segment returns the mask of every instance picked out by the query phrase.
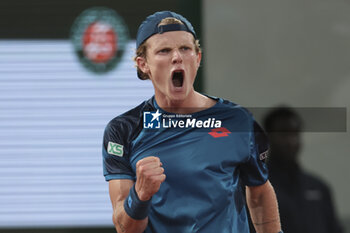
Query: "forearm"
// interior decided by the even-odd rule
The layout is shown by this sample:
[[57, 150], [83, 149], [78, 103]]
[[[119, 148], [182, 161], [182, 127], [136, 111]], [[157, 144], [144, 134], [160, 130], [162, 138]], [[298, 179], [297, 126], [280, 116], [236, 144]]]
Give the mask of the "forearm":
[[117, 205], [113, 214], [113, 222], [118, 233], [143, 233], [148, 223], [148, 217], [142, 220], [136, 220], [132, 218], [125, 212], [124, 207], [124, 201], [122, 201], [117, 203]]
[[269, 182], [268, 182], [261, 187], [257, 187], [247, 188], [247, 202], [249, 209], [251, 217], [253, 223], [257, 233], [278, 233], [281, 229], [278, 207], [276, 196], [273, 188]]
[[134, 181], [125, 179], [119, 180], [113, 180], [109, 181], [109, 189], [113, 210], [113, 222], [118, 233], [143, 233], [148, 223], [147, 215], [141, 219], [143, 220], [137, 220], [129, 216], [125, 210], [124, 205], [125, 200], [129, 197], [128, 195], [130, 191], [134, 184]]
[[151, 198], [159, 189], [161, 184], [165, 179], [164, 169], [160, 166], [162, 165], [158, 157], [150, 156], [138, 161], [136, 165], [136, 172], [137, 176], [136, 183], [134, 181], [126, 179], [113, 180], [109, 181], [109, 188], [110, 196], [113, 208], [113, 222], [118, 233], [143, 233], [148, 224], [148, 215], [151, 205]]

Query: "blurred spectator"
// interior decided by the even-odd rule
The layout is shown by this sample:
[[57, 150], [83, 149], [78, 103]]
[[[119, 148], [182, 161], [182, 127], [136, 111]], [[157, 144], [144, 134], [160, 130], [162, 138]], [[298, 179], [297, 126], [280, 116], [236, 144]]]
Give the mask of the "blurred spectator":
[[302, 145], [300, 137], [303, 123], [301, 117], [289, 107], [280, 107], [274, 109], [265, 116], [264, 123], [265, 129], [268, 133], [270, 141], [270, 154], [267, 162], [270, 174], [270, 180], [275, 189], [279, 204], [280, 214], [282, 227], [285, 233], [338, 233], [343, 232], [336, 216], [329, 188], [322, 180], [304, 171], [299, 160], [299, 153]]

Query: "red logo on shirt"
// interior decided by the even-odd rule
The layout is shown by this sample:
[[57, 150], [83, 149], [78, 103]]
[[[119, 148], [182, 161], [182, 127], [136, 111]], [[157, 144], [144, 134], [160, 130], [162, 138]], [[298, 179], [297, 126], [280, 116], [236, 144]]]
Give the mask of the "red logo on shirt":
[[217, 128], [210, 130], [212, 131], [207, 134], [209, 134], [213, 137], [216, 138], [229, 136], [229, 135], [231, 132], [227, 129], [223, 127], [219, 128]]

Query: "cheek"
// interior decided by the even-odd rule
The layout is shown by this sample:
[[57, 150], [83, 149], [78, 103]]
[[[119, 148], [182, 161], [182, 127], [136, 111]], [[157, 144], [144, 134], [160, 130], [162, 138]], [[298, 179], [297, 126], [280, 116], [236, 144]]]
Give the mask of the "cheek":
[[164, 72], [167, 66], [166, 67], [167, 63], [163, 60], [153, 60], [150, 66], [150, 70], [154, 72]]
[[166, 82], [166, 70], [162, 64], [157, 64], [150, 67], [151, 78], [153, 82], [156, 86], [164, 85]]
[[194, 68], [195, 66], [198, 70], [198, 66], [199, 68], [201, 58], [199, 54], [196, 54], [195, 52], [193, 53], [192, 53], [189, 59], [191, 60], [194, 65]]
[[191, 59], [190, 63], [188, 63], [192, 65], [188, 68], [190, 68], [190, 72], [193, 74], [196, 74], [199, 67], [199, 64], [197, 60], [195, 59]]

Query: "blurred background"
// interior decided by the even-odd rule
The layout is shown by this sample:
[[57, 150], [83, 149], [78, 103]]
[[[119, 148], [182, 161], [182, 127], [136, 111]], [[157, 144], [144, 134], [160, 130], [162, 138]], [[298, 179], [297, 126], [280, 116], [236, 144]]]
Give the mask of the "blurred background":
[[[171, 10], [182, 14], [192, 22], [199, 36], [203, 50], [203, 61], [195, 85], [197, 89], [207, 94], [225, 98], [249, 108], [267, 109], [282, 104], [300, 108], [350, 108], [350, 1], [282, 0], [251, 1], [199, 0], [138, 1], [78, 0], [73, 1], [63, 0], [1, 0], [0, 5], [0, 232], [114, 232], [111, 219], [112, 210], [108, 194], [108, 185], [103, 178], [101, 149], [103, 130], [109, 120], [153, 95], [151, 82], [138, 80], [132, 59], [135, 49], [135, 37], [138, 26], [146, 16], [160, 10]], [[344, 130], [316, 130], [303, 133], [302, 164], [307, 170], [323, 179], [331, 188], [338, 215], [344, 227], [350, 232], [349, 171], [350, 136], [346, 124]], [[262, 114], [257, 114], [256, 118], [260, 122]]]

